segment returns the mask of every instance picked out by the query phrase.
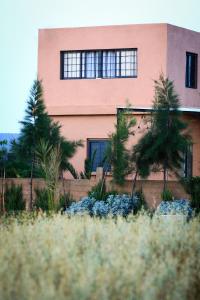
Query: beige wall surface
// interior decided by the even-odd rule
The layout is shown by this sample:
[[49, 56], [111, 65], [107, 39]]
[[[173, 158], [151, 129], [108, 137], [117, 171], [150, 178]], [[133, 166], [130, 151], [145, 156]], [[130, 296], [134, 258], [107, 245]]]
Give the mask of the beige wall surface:
[[[84, 160], [87, 156], [87, 141], [90, 139], [104, 139], [108, 138], [111, 133], [114, 132], [114, 126], [117, 120], [115, 115], [94, 115], [92, 116], [53, 116], [53, 120], [60, 122], [62, 125], [61, 129], [61, 133], [70, 140], [82, 140], [83, 143], [83, 147], [79, 147], [75, 155], [72, 159], [71, 162], [77, 171], [80, 172], [84, 170]], [[188, 125], [187, 131], [191, 136], [193, 144], [193, 176], [200, 176], [200, 120], [198, 116], [190, 115], [184, 115], [183, 119]], [[136, 144], [146, 131], [149, 125], [147, 121], [149, 116], [148, 114], [136, 114], [132, 116], [136, 119], [136, 124], [133, 128], [135, 134], [130, 139], [128, 145], [129, 149], [135, 144]], [[152, 180], [158, 180], [163, 177], [163, 173], [161, 171], [156, 173], [152, 173], [149, 179]], [[169, 179], [174, 179], [174, 176], [170, 175]], [[71, 178], [70, 174], [67, 174], [67, 178]]]
[[[154, 93], [154, 84], [153, 80], [158, 78], [161, 71], [174, 81], [176, 89], [181, 99], [182, 106], [200, 108], [200, 59], [198, 59], [198, 89], [185, 88], [186, 51], [197, 53], [200, 57], [200, 33], [167, 24], [147, 24], [142, 25], [107, 26], [80, 28], [42, 29], [39, 32], [38, 61], [38, 77], [43, 80], [45, 102], [49, 114], [62, 125], [62, 135], [71, 140], [82, 140], [84, 147], [79, 148], [71, 162], [77, 171], [83, 171], [85, 159], [87, 155], [87, 139], [96, 139], [107, 138], [109, 134], [113, 132], [116, 121], [116, 106], [125, 106], [127, 98], [133, 106], [151, 107]], [[60, 80], [60, 51], [67, 50], [114, 49], [118, 48], [138, 48], [138, 78], [93, 79]], [[200, 175], [200, 119], [195, 116], [185, 116], [189, 124], [193, 142], [193, 175]], [[135, 128], [136, 134], [131, 140], [130, 145], [136, 143], [145, 131], [145, 128], [136, 128], [141, 122], [141, 115], [136, 115], [137, 124]], [[162, 174], [151, 174], [150, 179], [158, 180]]]
[[[140, 25], [106, 26], [78, 28], [44, 29], [39, 30], [38, 61], [38, 72], [39, 78], [43, 80], [46, 104], [50, 114], [66, 115], [87, 114], [106, 114], [115, 113], [116, 106], [125, 105], [126, 98], [135, 106], [151, 106], [153, 97], [153, 80], [158, 78], [159, 74], [162, 72], [175, 82], [175, 87], [181, 98], [183, 106], [194, 107], [200, 107], [200, 59], [198, 59], [198, 89], [185, 88], [186, 51], [197, 53], [200, 57], [200, 33], [175, 26], [167, 24], [145, 24]], [[137, 78], [91, 79], [60, 80], [60, 51], [67, 50], [111, 49], [112, 49], [119, 48], [138, 48], [138, 74]]]
[[[81, 140], [83, 144], [83, 147], [79, 147], [76, 154], [72, 159], [71, 162], [77, 171], [80, 172], [84, 170], [84, 160], [87, 156], [87, 143], [88, 139], [103, 139], [108, 138], [109, 133], [112, 133], [114, 129], [114, 125], [116, 121], [116, 117], [113, 115], [106, 116], [104, 115], [97, 115], [92, 116], [61, 116], [53, 117], [54, 121], [58, 121], [62, 124], [61, 133], [70, 140]], [[68, 173], [66, 177], [71, 177]]]
[[[38, 70], [39, 78], [43, 80], [44, 92], [45, 101], [50, 114], [64, 115], [69, 114], [88, 114], [115, 113], [117, 104], [125, 106], [126, 98], [135, 106], [150, 106], [153, 98], [153, 79], [157, 79], [161, 71], [166, 72], [167, 44], [167, 24], [151, 24], [149, 25], [136, 25], [114, 26], [79, 28], [55, 29], [40, 29], [39, 34], [38, 63]], [[67, 50], [113, 49], [119, 48], [138, 48], [138, 74], [137, 78], [128, 78], [100, 79], [60, 80], [60, 51]]]
[[[182, 102], [182, 106], [189, 107], [196, 107], [200, 108], [200, 33], [168, 24], [167, 27], [167, 74], [171, 80], [174, 80], [175, 86], [178, 93]], [[197, 89], [189, 88], [185, 88], [186, 57], [186, 52], [190, 52], [198, 54], [198, 60]]]

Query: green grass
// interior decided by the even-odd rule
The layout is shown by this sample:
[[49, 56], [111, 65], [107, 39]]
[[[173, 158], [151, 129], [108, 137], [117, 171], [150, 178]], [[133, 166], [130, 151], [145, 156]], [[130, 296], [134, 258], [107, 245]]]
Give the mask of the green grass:
[[116, 221], [111, 219], [101, 220], [88, 217], [74, 217], [70, 219], [65, 216], [55, 215], [51, 217], [29, 215], [25, 214], [18, 217], [0, 218], [0, 299], [4, 300], [11, 299], [28, 300], [35, 299], [39, 300], [68, 299], [89, 299], [94, 300], [117, 299], [140, 299], [153, 300], [160, 299], [179, 300], [198, 299], [200, 292], [200, 220], [196, 218], [188, 223], [159, 221], [158, 219], [151, 219], [145, 215], [133, 216], [126, 220], [120, 218]]

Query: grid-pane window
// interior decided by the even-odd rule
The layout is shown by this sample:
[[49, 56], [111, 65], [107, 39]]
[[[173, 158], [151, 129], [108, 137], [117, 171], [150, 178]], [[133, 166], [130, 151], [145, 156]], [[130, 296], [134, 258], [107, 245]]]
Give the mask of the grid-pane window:
[[186, 52], [186, 81], [185, 83], [186, 87], [191, 88], [197, 88], [197, 61], [198, 55], [194, 53]]
[[64, 68], [63, 70], [64, 74], [64, 78], [80, 78], [80, 71], [81, 65], [80, 61], [81, 57], [81, 53], [79, 52], [67, 52], [69, 53], [64, 53]]
[[104, 78], [137, 77], [137, 49], [122, 49], [115, 50], [111, 50], [85, 51], [75, 51], [61, 52], [61, 63], [62, 61], [61, 70], [61, 79], [92, 78]]
[[106, 163], [105, 157], [107, 148], [109, 144], [108, 145], [109, 141], [104, 139], [102, 140], [88, 140], [88, 157], [90, 160], [92, 164], [92, 171], [96, 171], [97, 167], [102, 167], [105, 169], [103, 170], [110, 171], [111, 169], [111, 168], [110, 164]]

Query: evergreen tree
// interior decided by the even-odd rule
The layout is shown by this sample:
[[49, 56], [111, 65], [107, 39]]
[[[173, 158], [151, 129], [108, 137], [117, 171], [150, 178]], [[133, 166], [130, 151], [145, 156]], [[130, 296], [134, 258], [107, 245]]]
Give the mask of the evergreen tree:
[[137, 167], [140, 175], [144, 177], [149, 176], [151, 166], [155, 165], [162, 168], [164, 185], [163, 189], [165, 192], [167, 179], [167, 171], [174, 171], [177, 175], [183, 161], [183, 157], [188, 145], [190, 142], [190, 138], [188, 134], [184, 132], [188, 125], [181, 119], [181, 113], [179, 109], [180, 105], [180, 101], [178, 95], [176, 94], [173, 82], [166, 78], [161, 73], [159, 80], [155, 82], [155, 95], [153, 105], [152, 124], [150, 129], [140, 140], [133, 150], [133, 155], [136, 159]]
[[3, 213], [5, 210], [5, 201], [4, 197], [5, 193], [5, 186], [6, 170], [7, 154], [8, 156], [7, 147], [6, 149], [7, 141], [5, 140], [0, 140], [0, 171], [1, 183], [0, 200], [0, 213], [2, 209]]
[[5, 140], [0, 140], [0, 168], [2, 169], [4, 166], [7, 154], [7, 147], [6, 149], [7, 141]]
[[146, 178], [149, 176], [150, 172], [150, 168], [154, 163], [153, 157], [150, 152], [151, 147], [154, 142], [154, 138], [150, 129], [139, 141], [136, 145], [133, 146], [133, 148], [130, 160], [135, 167], [134, 166], [135, 176], [133, 177], [132, 188], [132, 194], [131, 192], [132, 197], [133, 197], [136, 185], [136, 183], [138, 175], [142, 178]]
[[114, 182], [119, 185], [123, 185], [124, 184], [126, 175], [130, 174], [132, 170], [130, 164], [129, 150], [127, 149], [126, 144], [130, 136], [134, 134], [132, 130], [136, 123], [135, 118], [129, 118], [128, 113], [128, 106], [126, 110], [118, 113], [117, 119], [117, 123], [115, 126], [115, 131], [114, 133], [110, 135], [110, 142], [107, 153], [107, 162], [110, 162], [112, 166], [112, 170], [113, 178]]
[[67, 170], [68, 163], [68, 159], [72, 157], [76, 151], [77, 147], [81, 145], [81, 142], [69, 141], [62, 137], [60, 133], [60, 125], [52, 120], [47, 114], [43, 99], [43, 94], [42, 85], [39, 80], [35, 80], [32, 87], [30, 91], [30, 96], [27, 102], [27, 108], [25, 112], [25, 116], [24, 120], [20, 122], [22, 126], [20, 134], [19, 139], [13, 143], [12, 148], [12, 154], [15, 159], [16, 163], [15, 164], [18, 176], [29, 177], [31, 178], [31, 201], [30, 205], [32, 205], [32, 201], [33, 197], [32, 192], [32, 178], [41, 176], [42, 172], [40, 167], [36, 163], [36, 150], [41, 140], [48, 142], [52, 147], [56, 147], [56, 145], [60, 145], [61, 153], [61, 170]]

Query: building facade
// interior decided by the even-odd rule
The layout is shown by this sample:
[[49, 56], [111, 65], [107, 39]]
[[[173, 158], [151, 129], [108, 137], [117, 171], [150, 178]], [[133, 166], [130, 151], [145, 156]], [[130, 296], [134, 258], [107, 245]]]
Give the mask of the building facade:
[[[193, 143], [190, 169], [193, 175], [200, 175], [200, 65], [199, 59], [200, 52], [200, 33], [168, 24], [145, 24], [142, 25], [104, 26], [96, 27], [49, 29], [39, 29], [38, 64], [38, 77], [43, 81], [45, 103], [49, 114], [55, 121], [59, 121], [62, 126], [62, 134], [70, 140], [83, 140], [84, 147], [80, 148], [71, 162], [78, 171], [84, 170], [84, 159], [91, 156], [96, 148], [97, 152], [94, 164], [94, 170], [99, 165], [106, 147], [108, 135], [113, 132], [116, 121], [117, 108], [125, 107], [127, 99], [134, 109], [137, 121], [136, 134], [132, 142], [135, 143], [144, 132], [146, 128], [141, 120], [151, 107], [154, 94], [154, 81], [162, 73], [174, 82], [176, 90], [181, 100], [181, 108], [184, 112], [184, 117], [188, 122]], [[151, 178], [158, 178], [159, 175], [152, 174]]]

